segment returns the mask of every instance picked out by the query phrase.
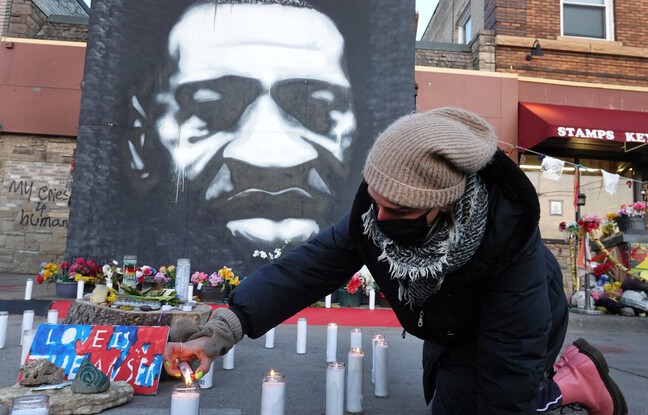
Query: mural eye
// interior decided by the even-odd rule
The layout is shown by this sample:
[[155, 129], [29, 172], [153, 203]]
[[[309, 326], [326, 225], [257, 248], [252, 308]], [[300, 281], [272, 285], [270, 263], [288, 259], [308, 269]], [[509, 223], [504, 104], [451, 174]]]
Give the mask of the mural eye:
[[177, 116], [178, 123], [182, 123], [194, 116], [204, 121], [210, 134], [222, 131], [234, 131], [239, 120], [246, 109], [260, 94], [261, 86], [257, 80], [233, 76], [229, 76], [216, 79], [202, 81], [181, 85], [176, 92], [176, 99], [179, 105]]
[[306, 79], [292, 79], [276, 83], [271, 90], [271, 95], [275, 102], [288, 114], [297, 120], [305, 127], [318, 134], [325, 135], [330, 133], [334, 123], [331, 117], [331, 111], [345, 112], [350, 109], [352, 96], [349, 88], [330, 84], [326, 82]]

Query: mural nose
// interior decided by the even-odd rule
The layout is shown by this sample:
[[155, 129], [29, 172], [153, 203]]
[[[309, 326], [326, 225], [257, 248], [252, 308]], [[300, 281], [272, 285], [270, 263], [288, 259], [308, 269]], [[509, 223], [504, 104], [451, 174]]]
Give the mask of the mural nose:
[[317, 150], [302, 137], [309, 132], [296, 121], [288, 119], [286, 115], [268, 95], [262, 95], [252, 104], [241, 118], [241, 128], [234, 138], [224, 149], [223, 157], [236, 159], [260, 167], [289, 167], [298, 165], [317, 158]]

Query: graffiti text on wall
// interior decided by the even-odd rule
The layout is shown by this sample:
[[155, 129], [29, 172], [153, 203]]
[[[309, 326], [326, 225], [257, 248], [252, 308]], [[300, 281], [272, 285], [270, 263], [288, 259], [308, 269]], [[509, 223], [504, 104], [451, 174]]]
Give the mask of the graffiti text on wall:
[[[38, 228], [68, 228], [68, 202], [70, 198], [70, 192], [67, 185], [69, 170], [65, 167], [53, 166], [49, 165], [45, 174], [32, 175], [20, 174], [20, 169], [15, 169], [8, 175], [5, 171], [5, 180], [0, 204], [4, 210], [14, 208], [17, 213], [15, 217], [16, 225]], [[45, 179], [36, 181], [30, 179], [35, 176]]]

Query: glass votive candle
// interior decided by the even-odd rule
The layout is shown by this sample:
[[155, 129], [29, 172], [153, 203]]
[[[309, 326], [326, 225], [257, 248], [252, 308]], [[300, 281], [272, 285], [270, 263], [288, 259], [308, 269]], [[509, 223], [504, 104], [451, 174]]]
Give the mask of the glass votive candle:
[[12, 402], [12, 408], [10, 414], [13, 415], [49, 415], [49, 396], [45, 395], [31, 395], [29, 396], [25, 396], [14, 398]]
[[199, 413], [200, 394], [199, 387], [194, 384], [179, 384], [174, 387], [171, 397], [170, 415], [198, 415]]
[[261, 415], [284, 415], [285, 407], [285, 375], [281, 372], [271, 370], [264, 375], [262, 381]]

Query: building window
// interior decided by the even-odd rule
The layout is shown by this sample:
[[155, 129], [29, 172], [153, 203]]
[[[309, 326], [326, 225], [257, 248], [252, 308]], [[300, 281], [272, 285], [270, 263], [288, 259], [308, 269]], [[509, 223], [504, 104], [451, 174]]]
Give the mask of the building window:
[[472, 20], [470, 14], [466, 12], [463, 17], [459, 20], [458, 25], [458, 35], [457, 42], [461, 44], [469, 44], [472, 39]]
[[562, 31], [564, 36], [571, 36], [600, 39], [613, 40], [613, 0], [562, 0]]

